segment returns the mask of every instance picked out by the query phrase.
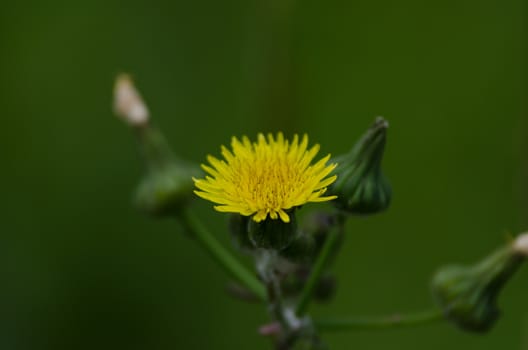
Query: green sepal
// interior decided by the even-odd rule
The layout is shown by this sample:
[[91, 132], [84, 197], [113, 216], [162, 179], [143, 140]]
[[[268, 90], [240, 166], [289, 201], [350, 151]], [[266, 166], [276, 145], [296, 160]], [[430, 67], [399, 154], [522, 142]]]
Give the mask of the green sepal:
[[297, 234], [297, 225], [295, 216], [293, 212], [289, 213], [290, 218], [290, 222], [286, 223], [279, 219], [274, 219], [268, 218], [260, 222], [256, 222], [252, 219], [248, 220], [248, 229], [249, 239], [255, 248], [271, 249], [280, 251], [291, 245]]

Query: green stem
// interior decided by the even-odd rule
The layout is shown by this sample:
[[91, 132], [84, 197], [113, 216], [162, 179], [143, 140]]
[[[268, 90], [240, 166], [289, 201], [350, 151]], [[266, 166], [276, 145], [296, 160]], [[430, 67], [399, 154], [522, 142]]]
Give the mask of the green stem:
[[269, 306], [271, 310], [270, 310], [273, 316], [281, 325], [286, 331], [290, 328], [288, 323], [285, 317], [282, 298], [279, 281], [278, 281], [276, 276], [272, 276], [268, 286], [268, 300]]
[[361, 318], [324, 319], [314, 320], [314, 325], [321, 331], [365, 330], [372, 329], [385, 329], [415, 326], [430, 323], [437, 321], [443, 320], [444, 316], [441, 310], [435, 309], [427, 311], [409, 314], [396, 314], [388, 316]]
[[342, 223], [335, 227], [329, 231], [323, 247], [317, 258], [310, 275], [303, 289], [297, 305], [296, 312], [297, 316], [302, 317], [306, 312], [318, 282], [323, 272], [329, 258], [331, 258], [331, 253], [334, 249], [334, 245], [338, 242], [338, 238], [342, 232]]
[[262, 301], [266, 301], [266, 291], [263, 285], [258, 279], [233, 257], [231, 253], [223, 247], [191, 212], [187, 210], [183, 210], [178, 217], [180, 221], [185, 228], [218, 264], [226, 271], [237, 281], [243, 285]]

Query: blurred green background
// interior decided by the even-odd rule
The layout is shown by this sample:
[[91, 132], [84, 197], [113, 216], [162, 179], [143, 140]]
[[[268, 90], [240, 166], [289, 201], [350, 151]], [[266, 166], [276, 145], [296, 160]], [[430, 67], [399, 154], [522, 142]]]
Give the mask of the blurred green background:
[[[269, 0], [247, 1], [35, 1], [3, 3], [0, 13], [0, 155], [1, 159], [0, 256], [0, 349], [270, 349], [270, 343], [257, 335], [256, 328], [268, 319], [264, 307], [236, 302], [224, 294], [226, 276], [181, 231], [175, 221], [155, 221], [138, 214], [131, 206], [131, 195], [143, 171], [132, 134], [111, 113], [111, 88], [117, 72], [132, 72], [156, 120], [180, 155], [199, 162], [235, 135], [254, 135], [259, 131], [307, 132], [325, 153], [344, 153], [379, 114], [391, 121], [384, 168], [394, 187], [393, 207], [382, 215], [351, 221], [345, 247], [334, 268], [340, 279], [334, 303], [312, 307], [315, 315], [381, 314], [426, 308], [432, 303], [427, 285], [433, 270], [448, 262], [473, 262], [503, 242], [505, 234], [528, 229], [526, 74], [526, 10], [524, 1], [313, 1]], [[503, 318], [487, 336], [465, 334], [445, 324], [402, 330], [329, 334], [324, 336], [332, 349], [528, 349], [528, 271], [525, 266], [505, 290], [501, 298]], [[202, 200], [196, 202], [196, 209], [226, 245], [225, 217]]]

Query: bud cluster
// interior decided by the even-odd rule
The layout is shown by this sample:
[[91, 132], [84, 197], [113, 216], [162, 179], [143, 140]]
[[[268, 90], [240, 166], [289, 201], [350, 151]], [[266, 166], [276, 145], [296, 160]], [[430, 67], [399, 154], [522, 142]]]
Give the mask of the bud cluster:
[[[233, 294], [247, 300], [266, 301], [274, 322], [261, 328], [261, 335], [276, 336], [277, 349], [324, 349], [312, 323], [306, 312], [310, 300], [325, 301], [332, 299], [338, 282], [329, 269], [343, 244], [345, 220], [352, 215], [364, 215], [380, 213], [389, 207], [392, 197], [392, 189], [382, 170], [382, 163], [387, 137], [388, 122], [379, 116], [348, 153], [333, 158], [329, 167], [325, 165], [330, 156], [312, 166], [308, 164], [317, 152], [318, 146], [306, 151], [307, 135], [300, 142], [297, 136], [289, 144], [280, 132], [277, 137], [260, 135], [258, 143], [252, 143], [246, 138], [232, 140], [233, 152], [222, 148], [225, 161], [209, 156], [210, 166], [202, 165], [206, 173], [205, 179], [192, 179], [203, 174], [198, 166], [180, 159], [174, 155], [163, 134], [151, 124], [148, 108], [128, 75], [122, 75], [117, 78], [114, 90], [114, 112], [135, 131], [146, 170], [136, 192], [135, 203], [140, 210], [156, 216], [177, 216], [183, 226], [238, 283], [231, 289]], [[492, 328], [499, 316], [498, 298], [502, 289], [528, 256], [528, 233], [524, 233], [472, 266], [453, 265], [441, 268], [433, 277], [431, 287], [433, 296], [442, 313], [434, 311], [435, 317], [442, 316], [461, 329], [474, 332], [485, 332]], [[216, 210], [230, 213], [228, 225], [232, 240], [237, 249], [255, 258], [259, 278], [236, 261], [196, 219], [186, 210], [194, 191], [198, 195], [217, 204]], [[296, 219], [297, 211], [307, 202], [331, 201], [335, 207], [332, 213], [318, 211]], [[256, 162], [229, 172], [229, 165], [239, 164], [241, 159], [251, 158]], [[295, 200], [281, 201], [289, 195], [300, 193], [306, 183], [310, 184], [308, 194], [293, 196]], [[289, 158], [301, 160], [292, 167], [277, 173]], [[263, 161], [280, 152], [283, 156], [272, 163]], [[308, 170], [301, 176], [290, 170], [298, 168]], [[301, 179], [299, 183], [285, 181], [290, 178]], [[268, 172], [253, 173], [253, 169], [264, 169]], [[261, 195], [258, 201], [253, 201], [256, 192]], [[247, 181], [240, 181], [241, 175], [247, 175]], [[273, 203], [267, 207], [258, 207], [263, 203]], [[282, 199], [270, 201], [269, 197]]]

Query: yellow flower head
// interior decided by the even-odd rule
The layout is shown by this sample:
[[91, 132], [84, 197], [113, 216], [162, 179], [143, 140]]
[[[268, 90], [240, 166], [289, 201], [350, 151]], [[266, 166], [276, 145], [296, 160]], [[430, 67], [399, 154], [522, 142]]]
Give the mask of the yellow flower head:
[[231, 142], [232, 152], [222, 145], [221, 152], [225, 160], [221, 160], [209, 155], [207, 159], [211, 166], [202, 165], [203, 169], [209, 174], [205, 179], [193, 179], [198, 190], [194, 191], [197, 195], [219, 205], [214, 208], [221, 212], [227, 212], [238, 213], [245, 216], [253, 216], [253, 221], [260, 222], [266, 219], [268, 215], [272, 219], [280, 219], [284, 222], [289, 222], [290, 218], [286, 211], [309, 202], [319, 202], [333, 200], [337, 196], [323, 196], [327, 187], [336, 180], [336, 175], [327, 177], [335, 168], [337, 164], [326, 165], [331, 156], [328, 155], [314, 164], [309, 165], [319, 150], [319, 144], [307, 149], [308, 143], [308, 138], [305, 134], [299, 143], [299, 138], [296, 134], [292, 141], [285, 140], [282, 133], [278, 133], [275, 138], [271, 133], [266, 136], [259, 134], [257, 142], [251, 142], [245, 135], [241, 141], [234, 137]]

